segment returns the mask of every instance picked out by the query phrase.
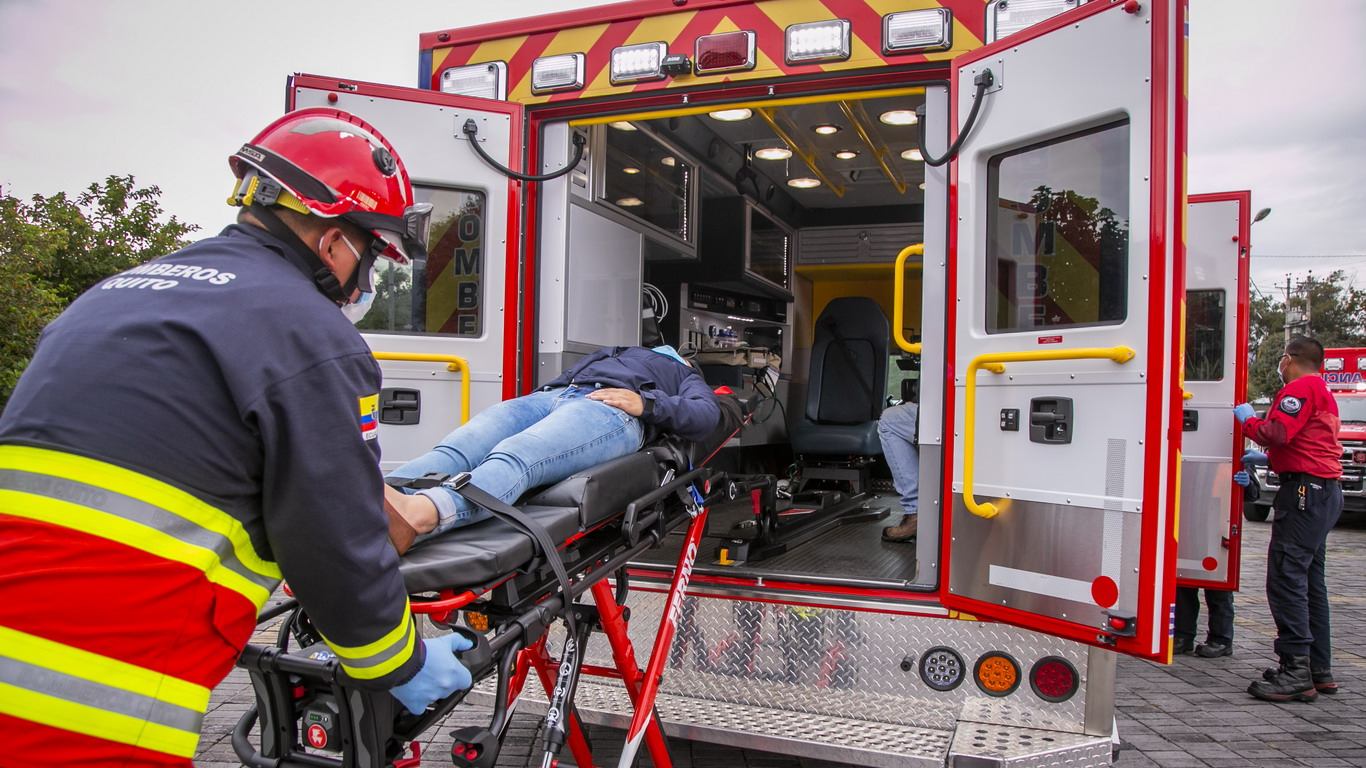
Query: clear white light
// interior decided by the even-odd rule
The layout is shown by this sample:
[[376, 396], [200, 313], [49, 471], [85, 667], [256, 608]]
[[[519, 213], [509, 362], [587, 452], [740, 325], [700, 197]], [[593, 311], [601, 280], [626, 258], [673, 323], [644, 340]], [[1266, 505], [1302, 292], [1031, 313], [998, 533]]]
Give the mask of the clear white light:
[[820, 186], [821, 182], [814, 178], [805, 177], [801, 178], [794, 178], [787, 181], [787, 185], [794, 188], [803, 189], [807, 189]]
[[532, 78], [531, 89], [533, 93], [541, 93], [581, 89], [584, 84], [585, 55], [581, 52], [537, 58], [532, 65]]
[[993, 0], [988, 4], [987, 15], [987, 43], [997, 40], [1079, 6], [1087, 0], [1007, 0]]
[[631, 175], [637, 174], [641, 172], [639, 168], [633, 167], [626, 167], [621, 170], [626, 174]]
[[753, 116], [752, 110], [745, 108], [740, 108], [736, 109], [722, 110], [708, 113], [709, 117], [720, 121], [733, 122], [746, 120]]
[[636, 126], [629, 122], [618, 121], [609, 123], [609, 126], [615, 129], [625, 131], [634, 131], [638, 130]]
[[661, 61], [667, 54], [667, 45], [662, 42], [657, 42], [614, 48], [611, 55], [610, 80], [614, 84], [664, 78], [660, 67]]
[[951, 38], [952, 16], [949, 10], [942, 8], [933, 8], [921, 10], [889, 14], [883, 18], [884, 43], [884, 52], [891, 53], [924, 50], [945, 49], [951, 47]]
[[824, 125], [818, 125], [813, 127], [814, 132], [821, 135], [831, 135], [840, 131], [841, 127], [831, 124], [826, 124]]
[[791, 150], [785, 147], [770, 147], [756, 150], [754, 154], [756, 158], [767, 160], [783, 160], [792, 157], [793, 153]]
[[908, 149], [899, 154], [904, 159], [912, 161], [924, 161], [923, 155], [919, 149]]
[[1358, 370], [1366, 370], [1366, 357], [1358, 357], [1357, 362]]
[[924, 190], [926, 188], [926, 184], [924, 182], [920, 182], [922, 183], [919, 183], [918, 187], [920, 190]]
[[626, 197], [628, 198], [623, 198], [616, 201], [617, 205], [625, 207], [634, 207], [643, 205], [643, 201], [638, 198], [632, 197]]
[[451, 68], [443, 71], [441, 78], [441, 89], [443, 93], [501, 100], [506, 99], [506, 62], [497, 61]]
[[844, 18], [825, 21], [792, 25], [786, 28], [786, 58], [789, 63], [848, 59], [850, 52], [850, 22]]
[[918, 124], [918, 118], [914, 110], [891, 110], [880, 114], [879, 121], [885, 124], [900, 126]]
[[660, 161], [663, 166], [673, 167], [677, 165], [677, 161], [674, 157], [670, 156], [663, 156]]
[[1324, 362], [1324, 371], [1339, 371], [1343, 370], [1345, 362], [1344, 358], [1327, 358]]
[[846, 160], [850, 160], [856, 158], [859, 154], [859, 152], [852, 150], [842, 150], [834, 152], [834, 156], [839, 159]]

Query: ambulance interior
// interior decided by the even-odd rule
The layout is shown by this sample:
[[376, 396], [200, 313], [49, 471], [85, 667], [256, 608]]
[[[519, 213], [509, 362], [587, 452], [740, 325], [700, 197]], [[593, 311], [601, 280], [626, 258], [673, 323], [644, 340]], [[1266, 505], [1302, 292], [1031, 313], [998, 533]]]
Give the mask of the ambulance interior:
[[[570, 181], [569, 270], [575, 269], [578, 233], [619, 226], [638, 234], [643, 287], [640, 344], [672, 344], [693, 360], [713, 387], [725, 385], [756, 405], [751, 423], [712, 460], [713, 465], [748, 478], [776, 477], [776, 489], [742, 487], [736, 502], [713, 508], [695, 571], [723, 575], [885, 589], [933, 589], [935, 573], [917, 573], [917, 557], [936, 559], [937, 541], [883, 541], [881, 531], [902, 521], [902, 512], [886, 461], [877, 451], [863, 459], [844, 453], [803, 453], [789, 431], [805, 413], [814, 377], [826, 391], [812, 413], [826, 413], [830, 403], [863, 399], [883, 406], [917, 400], [921, 360], [896, 345], [894, 263], [904, 248], [923, 242], [925, 164], [919, 158], [915, 109], [925, 101], [924, 88], [890, 94], [746, 105], [577, 126], [589, 134], [588, 155]], [[923, 332], [921, 259], [918, 253], [905, 261], [900, 333], [905, 341], [918, 343]], [[925, 525], [936, 512], [936, 470], [923, 470], [920, 536], [936, 538], [937, 524]], [[648, 563], [671, 568], [682, 540], [648, 553]], [[834, 325], [824, 320], [825, 346], [819, 345], [817, 321], [829, 307], [838, 317]], [[601, 301], [590, 291], [575, 298], [572, 279], [566, 306]], [[812, 371], [812, 346], [822, 349], [826, 375]], [[881, 340], [868, 312], [887, 324]], [[770, 504], [768, 521], [755, 513], [755, 504]], [[594, 259], [611, 238], [596, 237]]]

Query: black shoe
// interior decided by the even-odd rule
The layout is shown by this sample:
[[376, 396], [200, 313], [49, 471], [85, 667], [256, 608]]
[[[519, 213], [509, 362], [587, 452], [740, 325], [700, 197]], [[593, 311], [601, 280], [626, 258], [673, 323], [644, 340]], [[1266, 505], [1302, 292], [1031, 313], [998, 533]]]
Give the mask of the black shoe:
[[1233, 655], [1232, 645], [1214, 641], [1198, 644], [1194, 650], [1194, 655], [1204, 658], [1215, 658]]
[[1195, 648], [1194, 637], [1174, 637], [1172, 649], [1173, 656], [1190, 655], [1194, 652]]
[[1311, 676], [1308, 656], [1294, 656], [1282, 654], [1280, 670], [1272, 672], [1269, 677], [1264, 673], [1263, 680], [1256, 681], [1249, 685], [1247, 692], [1256, 698], [1276, 702], [1296, 700], [1303, 701], [1313, 701], [1318, 692]]
[[918, 515], [904, 515], [902, 522], [895, 526], [884, 528], [882, 532], [882, 540], [892, 542], [909, 542], [916, 541], [918, 525]]

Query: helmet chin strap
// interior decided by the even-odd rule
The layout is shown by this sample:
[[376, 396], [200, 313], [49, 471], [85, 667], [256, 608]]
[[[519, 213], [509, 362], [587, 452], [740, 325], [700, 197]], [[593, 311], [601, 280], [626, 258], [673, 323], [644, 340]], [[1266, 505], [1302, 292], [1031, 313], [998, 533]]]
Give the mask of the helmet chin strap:
[[354, 292], [358, 281], [359, 266], [344, 286], [338, 281], [335, 275], [309, 247], [267, 206], [254, 202], [249, 208], [254, 217], [272, 234], [290, 246], [290, 252], [286, 252], [285, 258], [303, 273], [311, 278], [321, 292], [340, 307], [349, 304], [351, 296]]

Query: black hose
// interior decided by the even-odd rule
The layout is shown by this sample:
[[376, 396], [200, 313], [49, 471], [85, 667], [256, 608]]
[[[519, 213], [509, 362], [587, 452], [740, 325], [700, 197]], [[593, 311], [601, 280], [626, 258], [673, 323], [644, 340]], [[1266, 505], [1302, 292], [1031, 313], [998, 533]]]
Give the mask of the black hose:
[[582, 158], [586, 139], [583, 134], [575, 132], [572, 139], [574, 146], [574, 155], [564, 168], [544, 174], [526, 174], [512, 170], [500, 164], [484, 151], [477, 140], [478, 126], [474, 119], [470, 118], [463, 124], [462, 131], [467, 137], [471, 146], [484, 162], [506, 176], [519, 180], [531, 182], [539, 182], [552, 180], [567, 174], [577, 166]]
[[919, 125], [918, 144], [924, 162], [931, 167], [939, 167], [951, 160], [958, 152], [974, 126], [987, 88], [994, 84], [994, 76], [989, 67], [975, 78], [976, 92], [972, 106], [962, 131], [944, 155], [938, 158], [933, 158], [926, 147], [926, 134], [925, 105], [920, 105], [916, 110]]

